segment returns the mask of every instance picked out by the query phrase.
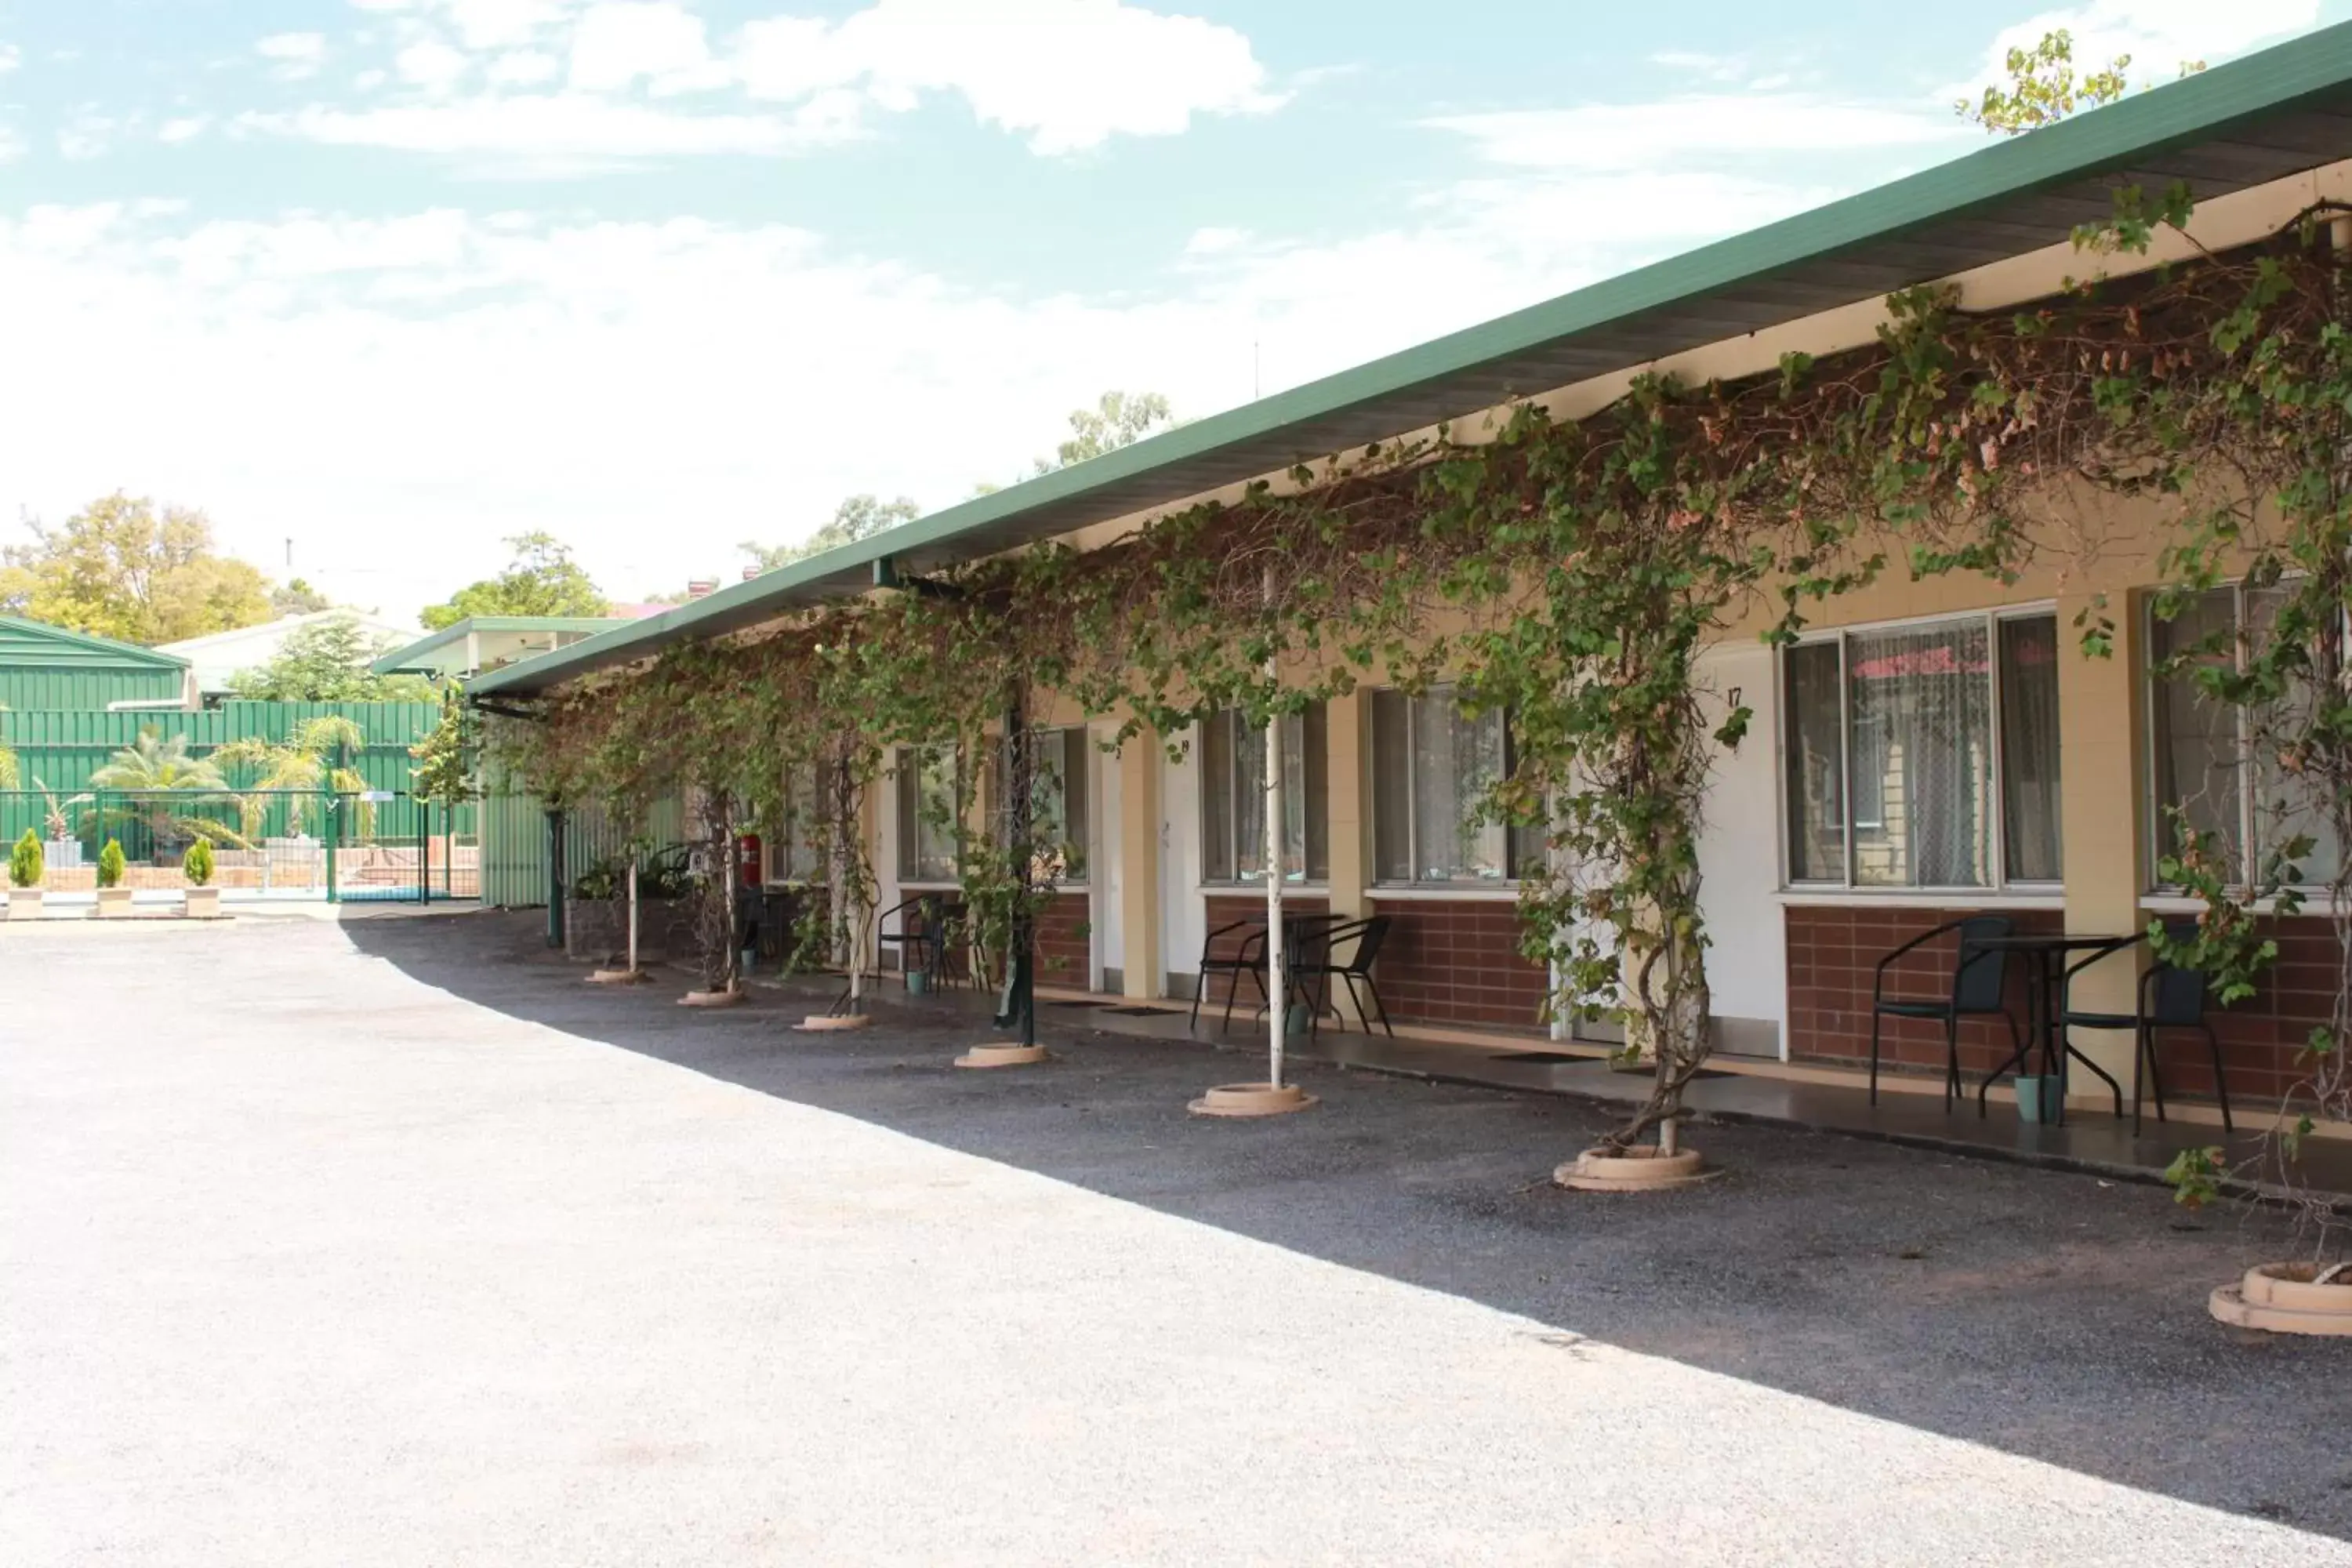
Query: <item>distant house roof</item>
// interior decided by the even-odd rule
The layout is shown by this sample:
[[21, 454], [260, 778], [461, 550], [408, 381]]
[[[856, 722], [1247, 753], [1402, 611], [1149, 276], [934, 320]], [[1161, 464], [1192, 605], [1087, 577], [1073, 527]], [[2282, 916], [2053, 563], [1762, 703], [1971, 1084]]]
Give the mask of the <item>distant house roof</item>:
[[428, 657], [475, 634], [517, 634], [577, 632], [591, 635], [615, 627], [628, 619], [616, 605], [614, 615], [600, 617], [486, 616], [467, 617], [385, 654], [372, 664], [372, 671], [380, 675], [438, 671], [442, 663]]
[[380, 639], [407, 637], [413, 629], [350, 609], [330, 608], [160, 645], [160, 651], [179, 655], [194, 667], [200, 689], [209, 692], [225, 691], [234, 675], [268, 662], [289, 635], [312, 626], [341, 620], [353, 621], [362, 632]]
[[2078, 225], [2110, 218], [2116, 192], [2127, 184], [2159, 192], [2179, 180], [2200, 202], [2352, 158], [2352, 23], [2339, 24], [1877, 187], [1171, 430], [798, 562], [468, 683], [476, 694], [535, 692], [593, 671], [641, 660], [677, 641], [721, 636], [891, 580], [1163, 507], [1338, 452], [1615, 373], [2066, 241]]

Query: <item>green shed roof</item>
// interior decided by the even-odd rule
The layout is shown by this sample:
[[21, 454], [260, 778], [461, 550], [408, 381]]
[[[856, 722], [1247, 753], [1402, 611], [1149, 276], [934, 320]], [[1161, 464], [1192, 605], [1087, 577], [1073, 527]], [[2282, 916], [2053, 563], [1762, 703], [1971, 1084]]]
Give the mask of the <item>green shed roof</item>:
[[2179, 180], [2202, 201], [2352, 157], [2352, 22], [2333, 26], [1892, 183], [1218, 415], [821, 554], [474, 680], [475, 693], [526, 693], [645, 657], [677, 640], [725, 634], [871, 584], [881, 563], [918, 573], [1183, 500], [1339, 451], [1787, 322], [2066, 240], [2077, 226], [2110, 216], [2115, 189], [2131, 184], [2159, 192]]
[[0, 668], [133, 668], [180, 670], [187, 668], [189, 660], [144, 647], [91, 635], [23, 617], [0, 615]]

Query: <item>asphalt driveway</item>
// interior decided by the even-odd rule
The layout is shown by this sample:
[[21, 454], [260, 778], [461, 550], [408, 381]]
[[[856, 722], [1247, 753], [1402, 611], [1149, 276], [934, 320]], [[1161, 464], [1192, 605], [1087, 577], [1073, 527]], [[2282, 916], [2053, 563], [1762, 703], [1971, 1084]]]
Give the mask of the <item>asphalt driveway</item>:
[[1698, 1130], [1725, 1175], [1698, 1191], [1639, 1200], [1562, 1194], [1539, 1179], [1599, 1123], [1575, 1104], [1311, 1069], [1323, 1109], [1267, 1124], [1200, 1122], [1182, 1101], [1242, 1065], [1202, 1049], [1059, 1029], [1054, 1065], [993, 1075], [948, 1069], [962, 1031], [916, 1013], [858, 1037], [789, 1034], [790, 997], [720, 1014], [674, 1007], [674, 985], [614, 995], [535, 949], [527, 921], [461, 917], [0, 929], [10, 1006], [0, 1037], [0, 1562], [47, 1563], [2352, 1563], [2352, 1347], [2231, 1334], [2204, 1318], [2204, 1291], [2278, 1244], [2258, 1218], [2179, 1215], [2161, 1191], [1759, 1128]]

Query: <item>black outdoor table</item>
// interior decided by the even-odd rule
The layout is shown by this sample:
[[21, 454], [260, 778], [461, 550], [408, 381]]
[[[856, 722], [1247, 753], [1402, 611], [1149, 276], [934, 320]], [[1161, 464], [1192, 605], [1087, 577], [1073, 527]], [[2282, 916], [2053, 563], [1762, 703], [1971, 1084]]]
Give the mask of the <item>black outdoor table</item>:
[[[1297, 972], [1299, 954], [1321, 939], [1327, 931], [1348, 922], [1349, 917], [1325, 912], [1285, 913], [1283, 917], [1283, 950], [1286, 1003], [1295, 990], [1297, 1001], [1312, 1005], [1315, 999]], [[1263, 916], [1239, 922], [1262, 933], [1267, 925]], [[1266, 1010], [1262, 1006], [1257, 1012], [1261, 1015]]]
[[2064, 1124], [2067, 1058], [2079, 1060], [2109, 1086], [2121, 1116], [2120, 1083], [2066, 1039], [2050, 998], [2054, 959], [2075, 952], [2121, 952], [2142, 940], [2137, 933], [2116, 936], [2046, 933], [2023, 933], [1965, 940], [1959, 960], [1965, 964], [1970, 952], [2019, 953], [2028, 968], [2029, 1025], [2024, 1041], [1979, 1086], [1979, 1115], [1986, 1116], [1990, 1087], [2014, 1068], [2021, 1068], [2037, 1042], [2042, 1047], [2044, 1071], [2059, 1079], [2057, 1124]]

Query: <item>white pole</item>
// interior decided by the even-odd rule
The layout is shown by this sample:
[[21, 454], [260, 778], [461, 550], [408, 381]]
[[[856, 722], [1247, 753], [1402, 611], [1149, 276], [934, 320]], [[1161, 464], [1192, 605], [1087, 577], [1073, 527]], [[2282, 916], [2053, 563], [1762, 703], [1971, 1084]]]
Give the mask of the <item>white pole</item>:
[[1266, 894], [1268, 990], [1270, 997], [1269, 1084], [1277, 1089], [1283, 1086], [1284, 1051], [1286, 1026], [1288, 955], [1286, 950], [1283, 919], [1285, 817], [1283, 725], [1279, 714], [1270, 716], [1266, 730], [1266, 810], [1265, 863]]
[[638, 971], [638, 951], [639, 931], [637, 868], [633, 855], [627, 868], [627, 971], [633, 975]]

